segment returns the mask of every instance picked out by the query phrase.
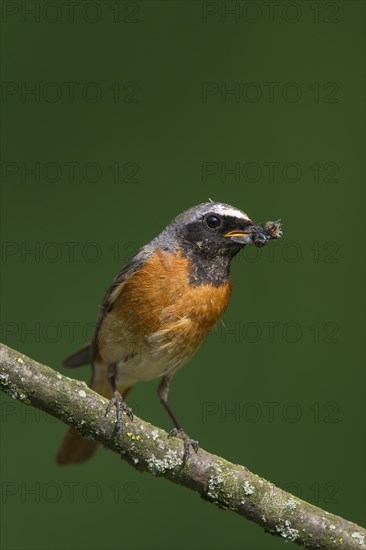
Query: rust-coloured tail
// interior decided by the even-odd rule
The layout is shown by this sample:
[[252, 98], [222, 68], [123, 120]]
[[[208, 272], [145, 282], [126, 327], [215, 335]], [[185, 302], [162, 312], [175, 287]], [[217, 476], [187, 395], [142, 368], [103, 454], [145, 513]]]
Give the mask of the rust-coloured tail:
[[76, 429], [71, 427], [67, 431], [64, 436], [56, 457], [56, 461], [58, 465], [77, 464], [82, 463], [92, 457], [96, 450], [98, 445], [96, 441], [83, 438], [77, 431]]
[[[56, 461], [58, 465], [78, 464], [84, 462], [93, 456], [99, 444], [97, 441], [83, 438], [76, 429], [71, 427], [66, 432], [60, 446], [56, 457]], [[104, 366], [98, 365], [94, 370], [93, 377], [90, 386], [93, 390], [107, 398], [111, 398], [113, 393], [112, 389], [107, 377], [107, 370]], [[130, 387], [126, 386], [118, 386], [118, 390], [123, 397], [127, 394]]]

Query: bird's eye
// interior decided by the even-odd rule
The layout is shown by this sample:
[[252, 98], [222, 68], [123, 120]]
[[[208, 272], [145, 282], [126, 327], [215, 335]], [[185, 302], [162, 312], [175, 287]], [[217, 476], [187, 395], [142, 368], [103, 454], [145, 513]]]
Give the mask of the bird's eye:
[[221, 222], [221, 220], [218, 216], [214, 215], [208, 215], [205, 220], [207, 225], [210, 229], [214, 229], [220, 226]]

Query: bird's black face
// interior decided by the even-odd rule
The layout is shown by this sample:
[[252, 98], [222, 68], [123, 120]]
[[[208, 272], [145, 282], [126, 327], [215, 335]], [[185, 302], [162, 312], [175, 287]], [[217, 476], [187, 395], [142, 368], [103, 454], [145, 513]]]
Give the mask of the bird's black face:
[[224, 215], [213, 211], [204, 215], [199, 219], [186, 224], [182, 231], [182, 240], [183, 244], [197, 250], [200, 255], [212, 258], [219, 256], [226, 256], [229, 260], [238, 253], [241, 248], [247, 244], [251, 244], [251, 229], [253, 225], [249, 219], [241, 219], [237, 217]]
[[243, 212], [229, 205], [218, 203], [205, 203], [192, 208], [177, 217], [167, 229], [170, 235], [174, 234], [176, 241], [183, 252], [191, 261], [193, 271], [191, 281], [195, 284], [209, 281], [216, 285], [222, 284], [229, 278], [229, 267], [230, 261], [246, 244], [255, 244], [261, 247], [266, 241], [266, 234], [263, 228], [254, 225], [250, 218]]
[[245, 245], [254, 243], [258, 245], [260, 240], [259, 235], [265, 240], [265, 233], [263, 229], [254, 225], [248, 216], [238, 209], [219, 203], [205, 203], [184, 214], [184, 223], [179, 224], [179, 234], [183, 249], [188, 248], [203, 257], [212, 259], [220, 257], [226, 257], [229, 262]]

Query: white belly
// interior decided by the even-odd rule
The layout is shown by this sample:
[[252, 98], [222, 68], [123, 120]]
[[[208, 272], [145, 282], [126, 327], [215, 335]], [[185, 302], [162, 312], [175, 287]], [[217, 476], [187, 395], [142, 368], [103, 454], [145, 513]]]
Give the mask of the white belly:
[[117, 364], [117, 385], [133, 385], [140, 381], [150, 381], [177, 370], [185, 364], [190, 358], [192, 354], [187, 355], [186, 353], [174, 354], [168, 352], [164, 350], [154, 354], [147, 350], [145, 350], [126, 361], [119, 361]]

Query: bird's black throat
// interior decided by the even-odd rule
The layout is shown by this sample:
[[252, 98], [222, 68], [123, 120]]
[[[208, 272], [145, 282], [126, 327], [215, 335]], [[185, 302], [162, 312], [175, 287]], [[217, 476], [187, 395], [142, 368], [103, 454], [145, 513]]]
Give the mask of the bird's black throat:
[[189, 275], [189, 284], [192, 286], [199, 286], [205, 284], [210, 284], [216, 287], [218, 287], [227, 283], [230, 277], [230, 262], [224, 257], [208, 258], [204, 258], [202, 254], [195, 255], [191, 252], [186, 256], [188, 257], [190, 270]]

